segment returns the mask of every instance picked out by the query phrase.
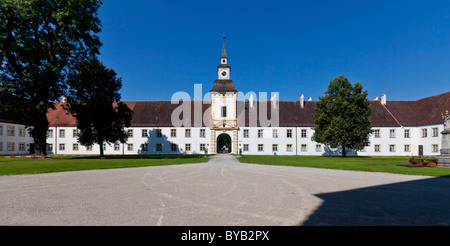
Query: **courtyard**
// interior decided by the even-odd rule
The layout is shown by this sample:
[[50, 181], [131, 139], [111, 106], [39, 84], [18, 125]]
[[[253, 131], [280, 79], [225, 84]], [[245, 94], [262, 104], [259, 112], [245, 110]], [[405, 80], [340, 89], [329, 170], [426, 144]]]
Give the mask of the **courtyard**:
[[303, 167], [281, 166], [240, 163], [235, 156], [228, 154], [213, 155], [208, 162], [176, 165], [61, 172], [53, 173], [0, 176], [0, 221], [2, 225], [139, 225], [162, 226], [285, 226], [357, 225], [368, 226], [376, 225], [397, 226], [450, 225], [450, 195], [448, 191], [450, 184], [449, 178], [376, 172], [337, 170]]

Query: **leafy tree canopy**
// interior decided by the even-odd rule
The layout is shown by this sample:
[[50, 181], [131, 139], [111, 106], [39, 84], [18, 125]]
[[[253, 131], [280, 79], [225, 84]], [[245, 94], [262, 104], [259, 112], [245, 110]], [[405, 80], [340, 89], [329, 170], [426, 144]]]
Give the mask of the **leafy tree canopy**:
[[103, 2], [95, 0], [1, 0], [0, 5], [0, 102], [3, 106], [6, 113], [16, 121], [32, 128], [31, 133], [34, 139], [37, 154], [46, 155], [46, 133], [48, 129], [47, 110], [53, 106], [52, 102], [58, 100], [67, 88], [67, 77], [79, 62], [98, 54], [101, 44], [96, 34], [101, 31], [101, 25], [96, 13]]
[[328, 145], [333, 148], [342, 147], [342, 154], [346, 157], [346, 148], [360, 149], [369, 144], [369, 134], [372, 133], [369, 117], [371, 113], [370, 103], [367, 98], [368, 92], [364, 91], [361, 83], [356, 82], [354, 86], [349, 82], [347, 78], [341, 75], [335, 78], [331, 81], [324, 96], [319, 97], [319, 100], [316, 105], [314, 119], [315, 125], [313, 128], [315, 132], [311, 140]]
[[69, 80], [70, 89], [70, 93], [66, 107], [75, 117], [77, 121], [77, 126], [80, 132], [78, 141], [84, 145], [91, 145], [95, 143], [100, 144], [100, 155], [103, 155], [103, 143], [125, 142], [128, 134], [124, 131], [124, 127], [129, 127], [132, 117], [132, 112], [127, 105], [120, 101], [120, 96], [119, 91], [122, 85], [121, 78], [117, 78], [116, 72], [112, 69], [106, 68], [98, 59], [91, 59], [84, 62], [80, 63], [77, 69], [77, 73], [72, 75]]

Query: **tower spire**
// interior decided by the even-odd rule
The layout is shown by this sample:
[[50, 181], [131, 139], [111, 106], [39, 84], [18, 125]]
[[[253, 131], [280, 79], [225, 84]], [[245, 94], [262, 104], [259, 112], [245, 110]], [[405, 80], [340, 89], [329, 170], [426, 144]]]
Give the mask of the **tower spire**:
[[225, 46], [225, 34], [223, 34], [223, 46], [222, 51], [221, 58], [227, 58]]

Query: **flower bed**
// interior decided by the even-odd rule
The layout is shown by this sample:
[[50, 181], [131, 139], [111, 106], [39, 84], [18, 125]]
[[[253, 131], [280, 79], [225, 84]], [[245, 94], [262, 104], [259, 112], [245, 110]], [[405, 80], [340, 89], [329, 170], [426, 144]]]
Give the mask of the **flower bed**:
[[426, 166], [433, 167], [437, 165], [438, 159], [435, 157], [414, 156], [413, 156], [412, 155], [409, 159], [409, 164], [416, 165], [421, 165]]

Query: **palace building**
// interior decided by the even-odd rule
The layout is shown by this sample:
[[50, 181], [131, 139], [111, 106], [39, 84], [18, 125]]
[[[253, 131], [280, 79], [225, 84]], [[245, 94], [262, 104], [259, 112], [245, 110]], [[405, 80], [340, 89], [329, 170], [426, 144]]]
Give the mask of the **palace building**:
[[[187, 101], [125, 101], [128, 106], [134, 113], [130, 128], [125, 129], [129, 135], [126, 143], [103, 144], [104, 154], [210, 154], [228, 152], [237, 154], [286, 155], [341, 155], [340, 148], [334, 148], [312, 141], [314, 123], [313, 118], [316, 102], [311, 100], [305, 100], [303, 95], [296, 101], [278, 101], [275, 95], [269, 100], [262, 101], [253, 100], [252, 94], [245, 100], [238, 100], [239, 93], [230, 75], [231, 70], [223, 41], [220, 63], [217, 68], [218, 78], [213, 83], [209, 93], [211, 97], [210, 101], [195, 100]], [[370, 145], [361, 150], [347, 150], [347, 155], [377, 155], [384, 156], [439, 155], [443, 125], [442, 113], [450, 107], [450, 91], [441, 94], [414, 101], [389, 101], [385, 94], [369, 102], [372, 109], [370, 120], [374, 132], [370, 137]], [[47, 139], [47, 154], [75, 155], [99, 154], [99, 146], [82, 146], [77, 140], [79, 132], [76, 127], [76, 120], [61, 106], [66, 102], [55, 102], [55, 110], [50, 109], [47, 116], [50, 124]], [[6, 116], [0, 114], [0, 155], [17, 155], [28, 154], [33, 151], [33, 140], [24, 126], [8, 120]]]

